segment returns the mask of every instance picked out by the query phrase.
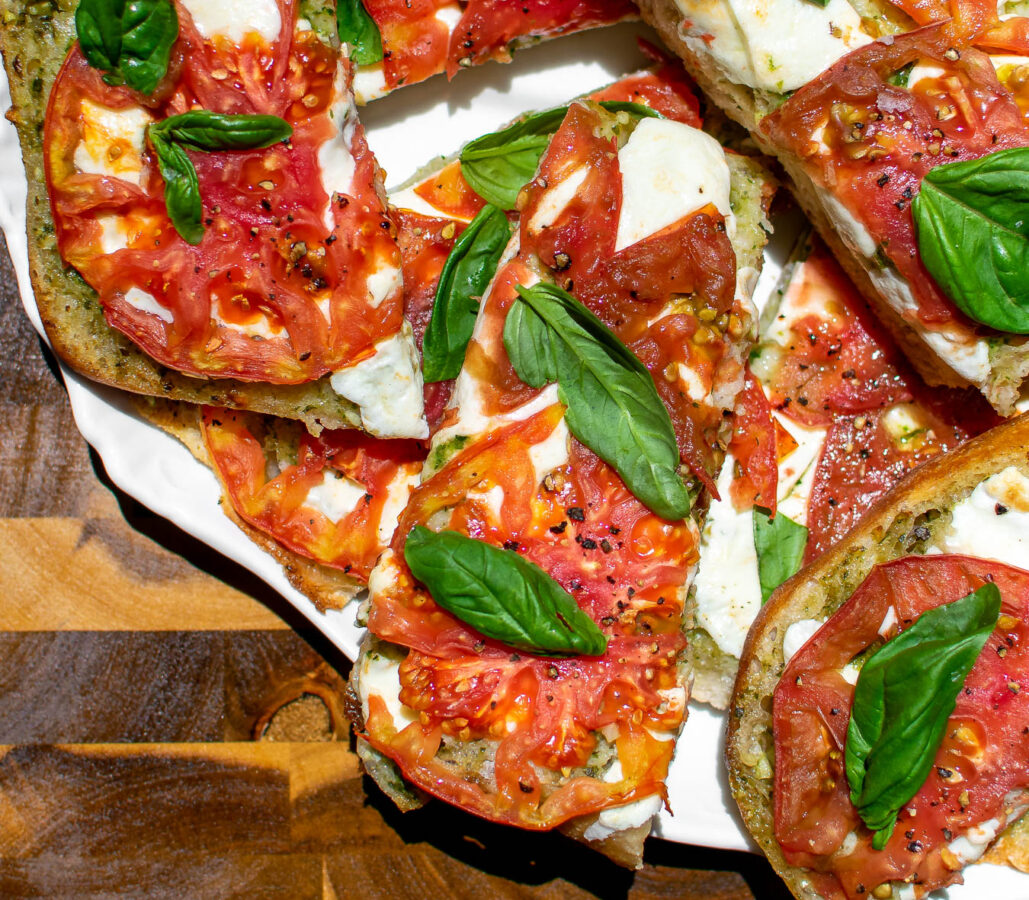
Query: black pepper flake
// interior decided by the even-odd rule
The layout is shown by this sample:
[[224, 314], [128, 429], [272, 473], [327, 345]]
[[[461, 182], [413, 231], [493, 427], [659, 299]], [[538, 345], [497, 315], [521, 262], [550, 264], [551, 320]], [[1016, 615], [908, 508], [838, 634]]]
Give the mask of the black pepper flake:
[[573, 580], [570, 585], [570, 590], [574, 591], [578, 591], [582, 589], [583, 585], [577, 580]]
[[951, 778], [953, 775], [953, 771], [944, 767], [937, 767], [937, 773], [940, 778], [947, 779]]
[[616, 583], [614, 577], [609, 575], [610, 576], [606, 576], [606, 578], [607, 582], [613, 585]]
[[630, 599], [631, 598], [635, 595], [636, 591], [633, 587], [632, 588], [631, 586], [627, 588], [627, 595]]
[[564, 533], [567, 527], [568, 523], [567, 521], [562, 521], [558, 524], [550, 527], [549, 531], [555, 534], [560, 534]]
[[509, 656], [509, 661], [513, 662], [517, 662], [521, 661], [520, 654], [514, 653]]
[[930, 532], [928, 527], [924, 525], [919, 525], [914, 528], [912, 532], [913, 537], [918, 541], [923, 542], [930, 538]]
[[915, 833], [914, 829], [911, 829], [905, 832], [905, 837], [909, 840], [913, 840]]
[[270, 203], [266, 198], [262, 198], [260, 202], [261, 207], [266, 211], [270, 212], [272, 208]]
[[856, 372], [853, 368], [845, 370], [842, 374], [842, 378], [847, 379], [852, 379], [856, 377]]
[[528, 794], [533, 792], [534, 788], [531, 786], [519, 781], [519, 787], [522, 792]]
[[998, 516], [1004, 515], [1009, 511], [1008, 507], [998, 502], [995, 506], [995, 514]]
[[330, 245], [334, 243], [339, 237], [335, 234], [331, 234], [326, 238], [324, 242], [326, 245]]
[[506, 540], [503, 544], [503, 549], [508, 550], [517, 550], [519, 545], [517, 540]]
[[568, 507], [565, 511], [569, 519], [578, 522], [583, 522], [585, 518], [584, 510], [579, 507]]
[[352, 567], [349, 563], [344, 566], [344, 573], [346, 574], [350, 572]]
[[945, 840], [949, 842], [953, 839], [953, 834], [949, 828], [943, 828], [942, 831]]
[[580, 541], [582, 547], [586, 550], [593, 550], [597, 548], [597, 542], [594, 540], [589, 538], [585, 538]]
[[609, 526], [608, 530], [611, 535], [615, 535], [619, 534], [621, 529], [615, 526]]
[[831, 708], [830, 711], [830, 715], [835, 716], [839, 714], [840, 710], [837, 708]]
[[365, 493], [363, 498], [366, 505], [370, 504], [374, 496], [370, 493]]
[[810, 402], [808, 398], [804, 397], [798, 397], [798, 402], [801, 406], [806, 407]]
[[602, 539], [600, 542], [600, 546], [602, 550], [605, 554], [612, 552], [613, 547], [610, 542], [606, 539]]
[[915, 840], [908, 842], [907, 848], [908, 852], [917, 853], [921, 852], [923, 848], [921, 842]]
[[658, 605], [662, 605], [666, 602], [665, 598], [662, 596], [657, 598], [657, 603]]
[[305, 351], [298, 355], [299, 361], [305, 361], [311, 357], [311, 351]]
[[889, 182], [890, 178], [889, 174], [884, 173], [877, 181], [878, 186], [882, 187]]

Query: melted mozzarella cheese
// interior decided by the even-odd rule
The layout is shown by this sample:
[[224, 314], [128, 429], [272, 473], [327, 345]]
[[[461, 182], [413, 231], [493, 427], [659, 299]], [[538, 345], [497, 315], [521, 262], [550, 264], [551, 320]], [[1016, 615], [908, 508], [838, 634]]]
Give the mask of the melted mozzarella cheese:
[[334, 99], [328, 112], [334, 130], [333, 135], [318, 148], [318, 164], [322, 182], [328, 201], [323, 219], [327, 228], [331, 231], [335, 224], [333, 214], [333, 193], [354, 194], [353, 183], [357, 165], [352, 151], [353, 141], [358, 122], [355, 104], [351, 93], [346, 84], [346, 65], [341, 61], [337, 68], [333, 85]]
[[422, 379], [419, 360], [410, 326], [406, 320], [400, 332], [377, 343], [373, 355], [334, 373], [330, 379], [331, 386], [340, 395], [358, 405], [363, 428], [377, 437], [424, 438], [428, 436], [428, 426], [424, 416]]
[[82, 139], [74, 151], [73, 161], [77, 169], [83, 173], [101, 175], [122, 179], [140, 185], [146, 126], [154, 120], [143, 108], [131, 107], [123, 109], [112, 109], [94, 103], [88, 99], [83, 99], [81, 105], [81, 117]]
[[[585, 830], [583, 837], [589, 841], [603, 840], [617, 832], [641, 826], [651, 820], [661, 810], [662, 800], [659, 795], [651, 795], [621, 806], [611, 807], [600, 812], [596, 821]], [[608, 783], [616, 783], [624, 777], [620, 760], [616, 757], [613, 763], [603, 775], [603, 780]]]
[[377, 534], [380, 544], [385, 545], [389, 543], [397, 526], [400, 515], [408, 502], [412, 491], [420, 480], [420, 473], [416, 471], [396, 478], [388, 485], [386, 498], [377, 528]]
[[502, 511], [504, 498], [504, 489], [499, 485], [495, 485], [485, 491], [474, 491], [470, 492], [466, 495], [466, 499], [478, 501], [488, 509], [495, 520], [500, 521], [502, 515]]
[[543, 441], [530, 447], [529, 452], [530, 460], [533, 466], [537, 486], [552, 471], [569, 463], [569, 447], [570, 433], [563, 417], [548, 437]]
[[136, 287], [132, 287], [124, 294], [124, 299], [134, 308], [140, 311], [154, 315], [167, 323], [171, 323], [175, 320], [172, 311], [158, 302], [154, 296]]
[[971, 494], [954, 507], [950, 528], [943, 538], [941, 548], [946, 553], [964, 554], [997, 561], [1021, 568], [1029, 568], [1029, 479], [1014, 467], [1009, 467], [978, 484]]
[[370, 713], [369, 698], [374, 695], [382, 698], [396, 728], [401, 729], [418, 720], [417, 713], [402, 703], [399, 697], [401, 687], [399, 675], [399, 663], [378, 652], [373, 651], [361, 654], [358, 676], [358, 693], [362, 706], [363, 715], [366, 721]]
[[806, 525], [808, 504], [818, 462], [828, 429], [821, 427], [807, 427], [796, 422], [773, 410], [773, 416], [799, 445], [778, 464], [777, 510], [797, 523]]
[[546, 190], [542, 195], [536, 210], [528, 223], [528, 229], [530, 233], [536, 235], [547, 228], [551, 227], [574, 197], [589, 171], [589, 166], [581, 166], [565, 178]]
[[356, 67], [353, 82], [353, 89], [357, 103], [363, 105], [386, 95], [389, 91], [383, 66], [380, 62], [372, 64]]
[[691, 49], [713, 58], [734, 83], [778, 93], [796, 89], [814, 78], [850, 51], [871, 42], [872, 38], [861, 30], [861, 18], [847, 0], [831, 0], [824, 6], [805, 0], [674, 0], [684, 18], [679, 31]]
[[368, 278], [367, 283], [370, 294], [370, 305], [374, 308], [378, 308], [384, 300], [394, 293], [402, 289], [402, 278], [400, 269], [391, 264], [387, 263], [382, 265]]
[[711, 203], [726, 219], [727, 231], [731, 237], [735, 227], [730, 205], [730, 177], [722, 147], [714, 138], [685, 124], [666, 119], [646, 118], [640, 121], [617, 156], [622, 177], [622, 202], [616, 237], [615, 251], [623, 249], [678, 221], [689, 214]]
[[753, 513], [751, 509], [737, 511], [729, 498], [735, 462], [731, 455], [727, 455], [717, 482], [718, 491], [722, 500], [712, 501], [702, 532], [699, 567], [695, 581], [696, 620], [722, 651], [738, 658], [741, 654], [746, 635], [761, 605], [761, 592], [758, 570], [758, 562], [753, 535]]
[[335, 470], [329, 469], [324, 474], [322, 483], [316, 485], [309, 490], [303, 504], [320, 512], [333, 522], [338, 522], [354, 510], [367, 493], [364, 486], [344, 476]]
[[192, 18], [200, 34], [207, 39], [217, 36], [224, 36], [237, 45], [241, 43], [246, 34], [255, 32], [269, 43], [278, 39], [282, 26], [281, 13], [275, 0], [182, 0], [183, 5]]
[[791, 624], [787, 629], [783, 639], [783, 646], [784, 662], [788, 663], [792, 658], [811, 638], [824, 624], [824, 620], [808, 619], [802, 619]]

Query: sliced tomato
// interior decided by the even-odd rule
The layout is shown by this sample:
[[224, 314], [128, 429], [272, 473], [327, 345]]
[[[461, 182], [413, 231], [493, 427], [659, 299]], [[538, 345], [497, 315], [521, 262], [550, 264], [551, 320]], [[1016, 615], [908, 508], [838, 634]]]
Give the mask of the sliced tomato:
[[[771, 404], [788, 417], [806, 426], [826, 426], [839, 416], [862, 413], [912, 399], [908, 383], [916, 377], [897, 346], [820, 240], [813, 240], [809, 255], [799, 266], [783, 300], [789, 322], [774, 339], [764, 340], [759, 351]], [[792, 309], [801, 314], [789, 316]]]
[[469, 0], [463, 6], [461, 18], [451, 33], [447, 62], [447, 75], [451, 78], [461, 69], [493, 59], [509, 61], [513, 43], [566, 34], [635, 17], [638, 13], [629, 0], [515, 0]]
[[[236, 513], [249, 524], [272, 537], [289, 550], [350, 574], [358, 581], [366, 581], [376, 559], [391, 538], [396, 520], [420, 472], [425, 448], [417, 441], [377, 439], [358, 431], [325, 431], [316, 439], [298, 423], [213, 407], [204, 407], [202, 421], [204, 439], [217, 474]], [[336, 516], [333, 503], [339, 503], [341, 514]]]
[[[927, 892], [959, 880], [962, 863], [948, 845], [971, 828], [994, 819], [1002, 826], [1029, 801], [1029, 696], [1029, 572], [991, 561], [943, 555], [903, 558], [875, 568], [852, 596], [789, 662], [774, 693], [775, 785], [775, 835], [790, 864], [811, 868], [823, 897], [864, 898], [884, 882], [907, 881]], [[999, 624], [965, 681], [927, 781], [903, 809], [892, 836], [882, 851], [872, 849], [871, 836], [851, 803], [842, 761], [854, 688], [840, 673], [853, 658], [881, 641], [880, 628], [888, 621], [888, 637], [908, 627], [926, 610], [962, 598], [990, 580], [998, 586], [1003, 601]]]
[[[910, 206], [926, 172], [938, 164], [978, 158], [995, 151], [1029, 145], [1029, 132], [1010, 93], [999, 84], [988, 56], [956, 41], [948, 26], [933, 26], [858, 48], [800, 90], [760, 124], [763, 133], [777, 148], [795, 154], [818, 185], [832, 192], [880, 251], [883, 265], [893, 266], [914, 292], [918, 311], [910, 313], [930, 328], [942, 329], [955, 325], [974, 328], [934, 282], [919, 258]], [[929, 59], [944, 72], [938, 79], [920, 79], [915, 91], [890, 84], [888, 79], [906, 64]]]
[[874, 503], [918, 465], [999, 423], [999, 419], [977, 391], [934, 388], [930, 390], [922, 387], [919, 394], [935, 396], [935, 400], [905, 405], [899, 412], [917, 423], [913, 429], [892, 429], [888, 423], [890, 411], [874, 411], [862, 416], [841, 416], [829, 427], [816, 470], [808, 505], [809, 538], [805, 554], [805, 564], [833, 545], [863, 517]]
[[[401, 266], [393, 226], [378, 195], [379, 175], [359, 123], [342, 121], [353, 112], [349, 95], [350, 65], [308, 31], [296, 30], [296, 8], [283, 2], [281, 37], [270, 44], [250, 33], [239, 46], [221, 38], [203, 40], [185, 7], [177, 7], [181, 26], [167, 81], [151, 99], [106, 83], [73, 46], [57, 78], [49, 101], [44, 138], [47, 179], [59, 250], [97, 292], [107, 320], [161, 363], [189, 374], [286, 383], [309, 381], [358, 360], [382, 339], [398, 332], [403, 321], [400, 282], [379, 297], [372, 289], [373, 277]], [[175, 232], [165, 208], [164, 187], [152, 146], [127, 140], [105, 144], [105, 123], [114, 113], [153, 122], [197, 107], [220, 113], [277, 115], [293, 125], [291, 141], [262, 150], [206, 153], [187, 151], [197, 171], [206, 227], [200, 245], [190, 245]], [[324, 185], [319, 159], [320, 150], [332, 140], [343, 140], [355, 166], [347, 184]], [[89, 164], [90, 147], [102, 158]]]
[[459, 161], [454, 161], [415, 187], [415, 192], [441, 214], [457, 219], [470, 220], [484, 207], [485, 201], [473, 191], [463, 177]]
[[733, 431], [728, 450], [739, 467], [739, 473], [734, 477], [731, 487], [731, 497], [734, 507], [741, 510], [756, 505], [768, 509], [775, 515], [777, 500], [779, 446], [778, 433], [765, 392], [753, 373], [748, 369], [744, 388], [737, 397]]
[[417, 83], [445, 69], [451, 29], [436, 13], [442, 8], [453, 5], [447, 0], [406, 0], [402, 4], [391, 0], [362, 0], [367, 11], [379, 28], [383, 49], [382, 66], [386, 84], [391, 89], [401, 85]]

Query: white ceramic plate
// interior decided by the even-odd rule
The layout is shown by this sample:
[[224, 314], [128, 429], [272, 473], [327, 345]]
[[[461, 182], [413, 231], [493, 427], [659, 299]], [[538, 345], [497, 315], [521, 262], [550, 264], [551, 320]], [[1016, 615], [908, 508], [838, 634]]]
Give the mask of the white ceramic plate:
[[[491, 64], [460, 76], [449, 85], [442, 77], [404, 89], [361, 110], [370, 146], [393, 184], [398, 184], [438, 155], [450, 155], [464, 142], [492, 130], [526, 110], [551, 107], [603, 85], [648, 63], [635, 44], [637, 35], [658, 41], [644, 25], [626, 24], [556, 40], [520, 53], [510, 66]], [[174, 439], [135, 416], [121, 392], [92, 383], [61, 366], [78, 429], [99, 454], [113, 483], [142, 504], [256, 574], [279, 592], [351, 659], [355, 657], [361, 633], [354, 623], [354, 608], [323, 614], [289, 584], [275, 560], [248, 540], [221, 512], [218, 502], [220, 491], [214, 475]], [[705, 707], [693, 707], [690, 712], [669, 777], [669, 801], [677, 815], [662, 811], [654, 834], [672, 841], [726, 849], [755, 850], [754, 844], [744, 830], [728, 790], [722, 759], [723, 716]], [[25, 183], [15, 128], [5, 119], [0, 121], [0, 220], [14, 264], [25, 309], [38, 332], [44, 333], [31, 293], [25, 232]], [[954, 899], [986, 896], [1029, 899], [1029, 878], [1007, 869], [984, 865], [968, 872], [966, 887], [948, 892]], [[758, 292], [771, 292], [796, 233], [796, 222], [782, 223], [769, 249]], [[10, 105], [6, 80], [0, 71], [0, 109]]]

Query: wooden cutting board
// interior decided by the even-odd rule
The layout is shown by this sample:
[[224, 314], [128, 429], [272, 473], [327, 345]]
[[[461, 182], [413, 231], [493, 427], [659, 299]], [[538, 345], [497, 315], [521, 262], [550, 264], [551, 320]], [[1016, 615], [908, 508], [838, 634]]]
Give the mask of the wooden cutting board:
[[270, 898], [581, 897], [777, 898], [789, 896], [762, 858], [650, 840], [644, 870], [631, 874], [558, 835], [525, 834], [480, 821], [437, 803], [410, 814], [400, 814], [361, 773], [340, 707], [349, 662], [264, 584], [111, 487], [100, 462], [76, 431], [60, 378], [21, 310], [5, 246], [0, 249], [0, 708], [0, 897], [266, 897]]

